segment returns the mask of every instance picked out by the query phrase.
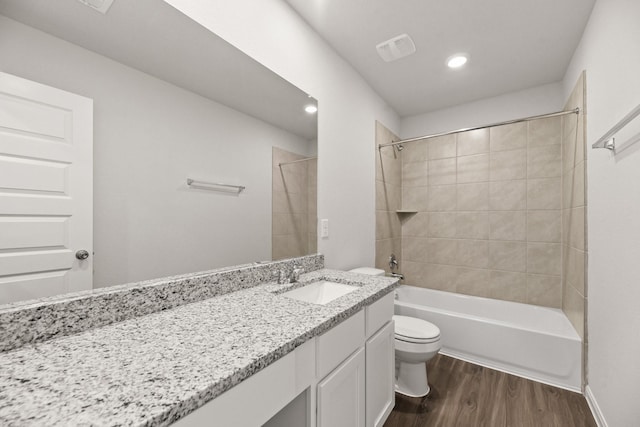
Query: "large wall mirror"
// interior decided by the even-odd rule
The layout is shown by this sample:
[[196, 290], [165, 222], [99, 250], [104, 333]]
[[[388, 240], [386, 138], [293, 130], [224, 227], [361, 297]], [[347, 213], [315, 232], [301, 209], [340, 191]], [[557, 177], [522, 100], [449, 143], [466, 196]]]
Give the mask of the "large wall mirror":
[[[79, 290], [69, 286], [67, 276], [76, 268], [92, 270], [91, 289], [246, 263], [298, 256], [316, 252], [316, 193], [317, 116], [304, 110], [317, 101], [160, 0], [115, 0], [106, 15], [77, 0], [1, 0], [0, 5], [0, 72], [93, 99], [93, 246], [86, 262], [74, 259], [79, 248], [69, 246], [63, 236], [57, 240], [47, 224], [30, 229], [24, 223], [39, 223], [39, 216], [7, 210], [9, 199], [0, 202], [0, 228], [12, 229], [14, 243], [0, 244], [0, 304]], [[56, 266], [35, 268], [29, 259], [52, 250], [74, 265], [67, 271]], [[0, 164], [41, 162], [37, 155], [27, 158], [0, 150]], [[17, 195], [16, 179], [0, 174], [0, 193]], [[27, 140], [33, 135], [0, 124], [0, 149], [4, 135]], [[32, 187], [24, 197], [41, 196], [43, 190]], [[10, 266], [17, 256], [23, 262], [21, 269]], [[37, 238], [42, 231], [49, 238]], [[239, 187], [219, 187], [210, 183]]]

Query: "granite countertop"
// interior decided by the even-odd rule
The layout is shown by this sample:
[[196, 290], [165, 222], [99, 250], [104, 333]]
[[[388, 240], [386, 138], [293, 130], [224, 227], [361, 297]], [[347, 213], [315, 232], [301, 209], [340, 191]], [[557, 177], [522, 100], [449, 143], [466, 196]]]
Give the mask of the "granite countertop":
[[[309, 339], [323, 333], [369, 304], [392, 291], [398, 280], [323, 269], [302, 275], [299, 285], [264, 284], [102, 327], [0, 353], [0, 425], [101, 425], [154, 426], [167, 425], [198, 408], [248, 377], [282, 357]], [[357, 285], [362, 288], [322, 306], [293, 300], [277, 294], [292, 288], [321, 279]]]

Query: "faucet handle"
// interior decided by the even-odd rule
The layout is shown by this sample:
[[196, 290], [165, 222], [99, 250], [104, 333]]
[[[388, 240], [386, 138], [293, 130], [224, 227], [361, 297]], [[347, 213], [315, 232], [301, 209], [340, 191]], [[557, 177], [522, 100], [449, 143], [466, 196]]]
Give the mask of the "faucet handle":
[[303, 268], [295, 264], [291, 274], [291, 282], [296, 282], [299, 280], [300, 276], [304, 271]]

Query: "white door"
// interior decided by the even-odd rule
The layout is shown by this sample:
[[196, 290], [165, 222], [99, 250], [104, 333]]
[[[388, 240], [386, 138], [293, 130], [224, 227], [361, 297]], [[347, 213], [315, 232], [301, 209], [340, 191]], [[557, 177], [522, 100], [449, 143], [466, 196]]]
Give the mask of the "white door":
[[365, 427], [365, 352], [364, 348], [361, 348], [351, 356], [317, 385], [317, 427]]
[[366, 342], [366, 427], [382, 427], [395, 405], [395, 364], [394, 341], [394, 322], [390, 321]]
[[[4, 73], [0, 73], [0, 303], [4, 303], [88, 289], [92, 288], [92, 212], [93, 100]], [[77, 259], [76, 251], [86, 250], [90, 256], [84, 260]]]

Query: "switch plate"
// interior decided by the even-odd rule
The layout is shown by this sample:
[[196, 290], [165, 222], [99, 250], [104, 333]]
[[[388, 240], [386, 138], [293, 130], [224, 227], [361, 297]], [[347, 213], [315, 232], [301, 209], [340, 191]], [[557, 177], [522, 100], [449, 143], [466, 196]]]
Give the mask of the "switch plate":
[[321, 231], [320, 229], [321, 238], [328, 238], [329, 236], [329, 220], [327, 219], [321, 219]]

